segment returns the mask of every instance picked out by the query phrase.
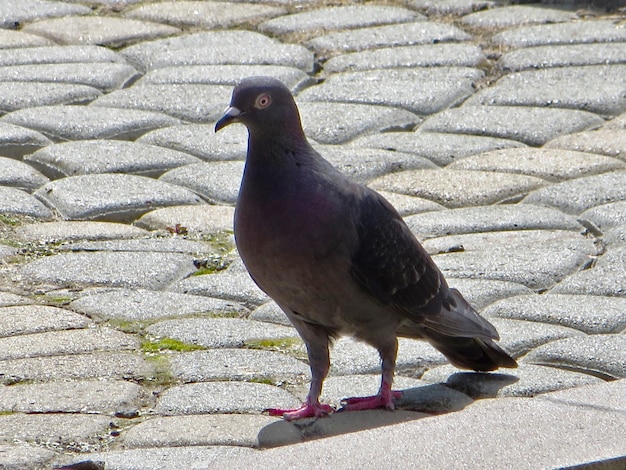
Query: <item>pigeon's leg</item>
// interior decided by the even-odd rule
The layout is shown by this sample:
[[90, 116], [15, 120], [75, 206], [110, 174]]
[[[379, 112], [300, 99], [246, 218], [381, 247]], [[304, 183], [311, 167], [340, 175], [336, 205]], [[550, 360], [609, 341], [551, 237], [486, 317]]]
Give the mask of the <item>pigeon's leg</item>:
[[377, 395], [365, 397], [353, 397], [342, 400], [342, 406], [341, 411], [354, 411], [372, 409], [383, 407], [389, 410], [394, 410], [394, 405], [393, 400], [402, 397], [402, 392], [398, 391], [394, 391], [390, 388], [392, 386], [398, 347], [397, 340], [394, 338], [393, 342], [378, 348], [382, 361], [382, 377], [380, 389]]
[[308, 395], [305, 402], [300, 408], [294, 409], [268, 409], [269, 414], [273, 416], [283, 416], [285, 420], [289, 421], [302, 418], [311, 417], [319, 417], [326, 416], [335, 410], [329, 405], [320, 403], [319, 398], [321, 394], [323, 382], [327, 375], [330, 367], [329, 346], [329, 339], [327, 334], [323, 329], [317, 328], [302, 322], [297, 322], [292, 319], [292, 322], [302, 337], [306, 344], [312, 378]]

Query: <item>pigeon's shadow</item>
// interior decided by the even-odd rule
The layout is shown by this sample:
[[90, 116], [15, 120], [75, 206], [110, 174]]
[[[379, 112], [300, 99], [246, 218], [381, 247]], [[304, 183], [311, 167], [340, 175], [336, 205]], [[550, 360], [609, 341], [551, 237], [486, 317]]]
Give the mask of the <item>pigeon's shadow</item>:
[[474, 399], [489, 398], [494, 398], [500, 395], [500, 390], [520, 380], [516, 375], [502, 373], [466, 372], [459, 372], [451, 375], [446, 380], [445, 385]]

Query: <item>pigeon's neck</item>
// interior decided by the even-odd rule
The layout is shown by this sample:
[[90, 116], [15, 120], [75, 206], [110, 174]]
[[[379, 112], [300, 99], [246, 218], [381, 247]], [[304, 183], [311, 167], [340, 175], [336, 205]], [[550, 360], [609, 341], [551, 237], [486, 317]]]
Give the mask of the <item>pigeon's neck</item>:
[[280, 133], [267, 133], [250, 131], [248, 145], [247, 166], [253, 168], [264, 169], [275, 172], [303, 165], [310, 164], [315, 152], [307, 140], [301, 129], [295, 129], [283, 128]]

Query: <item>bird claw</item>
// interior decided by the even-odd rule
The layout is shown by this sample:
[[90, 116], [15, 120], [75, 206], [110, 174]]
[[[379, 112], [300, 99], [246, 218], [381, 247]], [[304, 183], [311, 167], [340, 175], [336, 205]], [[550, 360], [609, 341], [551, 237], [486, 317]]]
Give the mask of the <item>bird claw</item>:
[[347, 398], [341, 401], [342, 407], [339, 411], [357, 411], [381, 408], [385, 408], [389, 410], [394, 410], [395, 407], [393, 401], [394, 399], [398, 399], [402, 397], [402, 392], [389, 390], [385, 393], [379, 393], [378, 395], [363, 397], [353, 397]]
[[312, 417], [323, 417], [335, 411], [330, 405], [317, 403], [318, 404], [313, 404], [305, 403], [301, 408], [291, 410], [272, 408], [266, 410], [270, 416], [282, 416], [287, 421], [297, 420], [298, 419]]

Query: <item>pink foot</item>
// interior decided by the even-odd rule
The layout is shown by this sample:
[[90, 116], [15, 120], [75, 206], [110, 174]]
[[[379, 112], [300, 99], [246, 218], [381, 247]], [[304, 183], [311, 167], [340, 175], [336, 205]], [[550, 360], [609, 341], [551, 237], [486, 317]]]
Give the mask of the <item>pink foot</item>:
[[399, 391], [386, 390], [374, 396], [362, 397], [353, 397], [342, 400], [342, 406], [341, 411], [357, 411], [380, 408], [384, 407], [389, 410], [394, 410], [394, 405], [393, 400], [401, 398], [403, 392]]
[[326, 416], [335, 410], [330, 405], [317, 403], [317, 404], [304, 403], [303, 406], [297, 409], [289, 410], [272, 408], [267, 410], [271, 416], [282, 416], [287, 421], [310, 417], [321, 417]]

